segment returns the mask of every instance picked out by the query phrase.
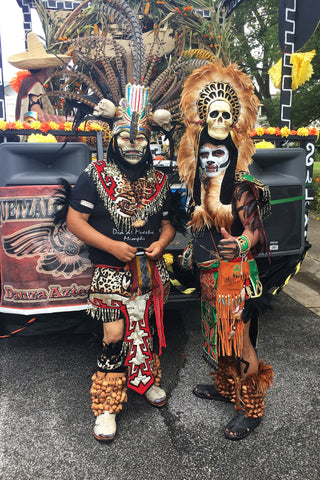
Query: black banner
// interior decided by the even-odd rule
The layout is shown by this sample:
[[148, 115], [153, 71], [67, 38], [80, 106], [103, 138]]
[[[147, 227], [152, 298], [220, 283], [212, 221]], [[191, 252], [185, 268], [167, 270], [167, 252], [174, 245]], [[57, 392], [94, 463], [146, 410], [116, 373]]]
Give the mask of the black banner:
[[295, 9], [295, 23], [294, 46], [294, 52], [298, 51], [309, 39], [316, 29], [320, 20], [320, 2], [312, 0], [293, 0], [290, 6], [291, 2], [287, 0], [279, 0], [279, 40], [282, 51], [285, 49], [287, 29], [287, 22]]

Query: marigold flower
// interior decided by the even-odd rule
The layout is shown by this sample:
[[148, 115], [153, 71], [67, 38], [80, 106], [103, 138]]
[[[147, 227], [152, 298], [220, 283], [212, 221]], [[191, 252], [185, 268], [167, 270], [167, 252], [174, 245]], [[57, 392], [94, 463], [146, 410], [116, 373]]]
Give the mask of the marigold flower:
[[7, 122], [3, 120], [0, 120], [0, 130], [6, 130], [7, 126]]
[[271, 148], [275, 148], [274, 144], [270, 142], [268, 142], [264, 140], [261, 141], [256, 143], [255, 142], [255, 147], [256, 149]]
[[166, 264], [166, 266], [168, 266], [172, 265], [173, 261], [173, 255], [169, 253], [165, 253], [163, 256], [163, 258]]
[[46, 135], [38, 134], [31, 134], [28, 139], [28, 143], [32, 142], [51, 143], [57, 142], [56, 138], [51, 134]]
[[288, 137], [290, 134], [290, 129], [286, 126], [285, 126], [281, 128], [281, 136], [286, 137]]
[[49, 121], [50, 129], [53, 130], [57, 130], [58, 128], [58, 124], [52, 121], [50, 123]]
[[17, 130], [22, 129], [24, 129], [23, 124], [21, 121], [17, 121], [16, 124], [16, 128]]
[[297, 134], [300, 136], [308, 136], [308, 129], [304, 127], [301, 128], [300, 127], [297, 131]]
[[258, 127], [256, 130], [256, 134], [259, 136], [261, 136], [265, 134], [265, 130], [264, 127]]
[[72, 131], [72, 122], [68, 121], [66, 122], [65, 122], [64, 126], [66, 131]]

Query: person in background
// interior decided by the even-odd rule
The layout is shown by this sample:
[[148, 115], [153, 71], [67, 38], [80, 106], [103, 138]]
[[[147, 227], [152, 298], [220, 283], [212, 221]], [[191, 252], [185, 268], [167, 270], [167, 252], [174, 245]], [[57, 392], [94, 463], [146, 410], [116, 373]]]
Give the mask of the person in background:
[[58, 118], [48, 97], [44, 96], [45, 92], [44, 85], [47, 80], [49, 80], [53, 68], [70, 62], [70, 57], [66, 55], [60, 55], [48, 54], [36, 34], [30, 31], [27, 36], [28, 50], [24, 52], [13, 55], [8, 58], [8, 62], [15, 67], [21, 70], [10, 83], [13, 88], [18, 92], [15, 113], [16, 121], [24, 122], [24, 115], [28, 112], [36, 112], [39, 121], [55, 120]]

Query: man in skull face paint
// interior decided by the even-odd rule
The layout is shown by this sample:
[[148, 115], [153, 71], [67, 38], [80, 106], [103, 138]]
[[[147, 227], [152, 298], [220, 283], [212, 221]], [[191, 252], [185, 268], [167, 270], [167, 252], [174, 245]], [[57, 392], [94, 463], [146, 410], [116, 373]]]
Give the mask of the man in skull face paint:
[[92, 162], [80, 176], [73, 190], [67, 220], [68, 229], [89, 246], [89, 255], [95, 267], [88, 300], [88, 312], [93, 318], [103, 322], [103, 347], [97, 360], [98, 370], [92, 377], [92, 409], [96, 417], [94, 436], [99, 441], [111, 441], [116, 434], [116, 415], [121, 411], [123, 402], [127, 400], [126, 387], [130, 388], [142, 395], [154, 406], [160, 407], [166, 404], [166, 392], [159, 386], [161, 375], [159, 356], [166, 345], [163, 327], [163, 304], [169, 292], [169, 278], [162, 256], [163, 251], [176, 235], [169, 217], [169, 189], [166, 175], [154, 169], [149, 143], [150, 132], [144, 116], [146, 104], [142, 102], [138, 111], [131, 112], [128, 106], [134, 104], [134, 94], [141, 100], [148, 97], [143, 88], [130, 85], [128, 91], [131, 97], [122, 101], [128, 101], [120, 111], [113, 129], [113, 136], [107, 152], [107, 161]]
[[182, 260], [184, 268], [193, 268], [194, 263], [200, 270], [201, 298], [201, 316], [204, 356], [216, 369], [214, 376], [215, 382], [210, 384], [198, 384], [192, 392], [200, 398], [234, 403], [240, 413], [225, 426], [225, 436], [232, 440], [241, 440], [259, 425], [263, 414], [266, 391], [271, 385], [273, 377], [272, 367], [258, 359], [255, 349], [258, 315], [260, 311], [259, 299], [262, 289], [254, 257], [260, 251], [267, 251], [267, 243], [261, 219], [269, 211], [269, 189], [251, 176], [248, 169], [254, 149], [253, 144], [247, 133], [253, 127], [256, 116], [258, 101], [254, 95], [252, 83], [246, 75], [232, 65], [226, 68], [218, 62], [196, 69], [185, 82], [181, 104], [187, 129], [181, 140], [178, 157], [179, 173], [191, 193], [192, 201], [191, 223], [192, 238], [185, 250]]

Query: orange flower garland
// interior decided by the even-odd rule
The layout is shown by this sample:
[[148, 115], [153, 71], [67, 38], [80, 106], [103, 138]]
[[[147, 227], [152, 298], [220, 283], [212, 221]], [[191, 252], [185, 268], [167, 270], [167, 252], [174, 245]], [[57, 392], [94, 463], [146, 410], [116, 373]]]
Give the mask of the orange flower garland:
[[[40, 130], [45, 133], [47, 133], [52, 130], [72, 131], [72, 122], [68, 121], [59, 123], [59, 124], [51, 121], [43, 122], [36, 121], [31, 125], [25, 122], [15, 121], [17, 122], [7, 122], [3, 120], [0, 120], [0, 131], [13, 130]], [[77, 131], [99, 131], [104, 130], [102, 126], [96, 123], [87, 123], [83, 122], [77, 129]]]
[[269, 128], [262, 127], [258, 127], [249, 132], [249, 137], [261, 137], [265, 135], [273, 135], [285, 138], [289, 136], [300, 136], [304, 137], [311, 136], [317, 136], [317, 141], [319, 137], [319, 130], [315, 127], [302, 127], [297, 130], [291, 130], [286, 126], [282, 128], [276, 127], [267, 127]]

